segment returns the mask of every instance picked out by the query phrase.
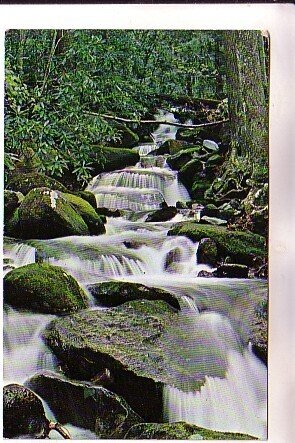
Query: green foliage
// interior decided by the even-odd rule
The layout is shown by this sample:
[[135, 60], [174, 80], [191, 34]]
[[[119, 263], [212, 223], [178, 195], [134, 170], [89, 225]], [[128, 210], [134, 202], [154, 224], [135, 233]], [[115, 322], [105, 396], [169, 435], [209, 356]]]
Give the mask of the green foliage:
[[[82, 183], [87, 182], [93, 173], [90, 157], [93, 144], [108, 144], [120, 140], [122, 133], [119, 128], [97, 115], [92, 115], [89, 111], [99, 114], [110, 113], [128, 118], [139, 118], [154, 106], [154, 96], [161, 93], [176, 94], [188, 94], [215, 96], [216, 90], [217, 62], [214, 55], [215, 41], [212, 33], [196, 31], [124, 30], [11, 30], [6, 33], [5, 126], [5, 167], [7, 172], [14, 169], [16, 156], [23, 157], [28, 148], [33, 150], [37, 171], [59, 178], [68, 170]], [[97, 159], [103, 163], [103, 154]]]

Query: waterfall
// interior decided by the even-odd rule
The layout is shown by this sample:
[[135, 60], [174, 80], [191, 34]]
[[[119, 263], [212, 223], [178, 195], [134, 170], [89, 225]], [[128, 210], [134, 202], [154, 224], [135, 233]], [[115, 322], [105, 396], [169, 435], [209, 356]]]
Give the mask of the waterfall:
[[36, 252], [35, 248], [25, 244], [21, 243], [5, 243], [4, 239], [3, 256], [4, 269], [3, 272], [4, 275], [12, 269], [29, 264], [34, 263], [35, 261], [35, 252]]
[[[164, 416], [166, 421], [172, 422], [183, 421], [217, 431], [244, 433], [261, 438], [266, 438], [266, 403], [267, 395], [266, 388], [267, 374], [266, 367], [242, 344], [229, 319], [215, 312], [199, 313], [191, 298], [186, 297], [182, 300], [187, 306], [188, 310], [183, 309], [181, 321], [179, 326], [166, 340], [169, 347], [169, 341], [174, 344], [173, 355], [174, 360], [180, 359], [183, 382], [183, 389], [171, 386], [164, 386], [163, 400]], [[203, 378], [205, 383], [199, 388], [194, 388], [193, 383], [195, 379]], [[177, 353], [177, 348], [181, 348], [181, 357]], [[174, 364], [173, 370], [176, 371], [178, 367]]]
[[10, 307], [5, 307], [4, 312], [4, 348], [3, 352], [4, 368], [4, 380], [8, 382], [17, 382], [22, 383], [30, 376], [39, 370], [44, 369], [54, 369], [55, 365], [54, 357], [42, 341], [41, 333], [47, 325], [55, 316], [50, 315], [36, 314], [28, 312], [22, 312], [15, 310]]

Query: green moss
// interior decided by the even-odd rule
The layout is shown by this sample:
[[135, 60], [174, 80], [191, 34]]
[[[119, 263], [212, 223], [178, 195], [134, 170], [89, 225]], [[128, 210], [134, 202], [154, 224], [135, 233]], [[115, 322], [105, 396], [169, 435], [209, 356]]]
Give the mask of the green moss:
[[19, 191], [25, 195], [34, 188], [47, 187], [53, 190], [57, 190], [59, 191], [66, 192], [67, 190], [64, 185], [52, 178], [46, 176], [40, 173], [33, 172], [29, 173], [20, 173], [16, 172], [10, 180], [7, 186], [7, 189], [15, 191]]
[[15, 307], [26, 309], [37, 312], [56, 314], [65, 313], [87, 308], [87, 299], [86, 295], [72, 276], [66, 273], [62, 268], [46, 264], [40, 264], [34, 263], [13, 270], [6, 275], [4, 279], [4, 300], [9, 304]]
[[191, 222], [188, 222], [177, 225], [168, 232], [168, 235], [183, 235], [195, 242], [207, 237], [215, 241], [217, 245], [218, 253], [219, 257], [222, 258], [229, 256], [237, 263], [246, 264], [252, 264], [253, 259], [255, 256], [264, 257], [266, 254], [265, 243], [265, 239], [259, 235], [244, 231], [230, 231], [224, 227], [217, 226], [203, 225]]
[[89, 231], [87, 226], [80, 214], [76, 212], [72, 205], [64, 198], [62, 194], [57, 191], [52, 191], [47, 188], [37, 188], [30, 191], [26, 196], [12, 218], [7, 227], [7, 233], [11, 236], [26, 239], [39, 238], [39, 239], [60, 237], [70, 235], [88, 235]]
[[108, 172], [124, 168], [125, 167], [134, 165], [138, 162], [140, 158], [138, 153], [130, 149], [107, 147], [93, 146], [93, 151], [91, 155], [93, 162], [91, 165], [95, 174], [98, 174], [102, 172]]
[[172, 169], [176, 170], [180, 170], [183, 166], [197, 155], [201, 149], [201, 146], [198, 146], [190, 148], [181, 150], [181, 151], [173, 155], [170, 155], [167, 159], [167, 163]]
[[97, 299], [99, 303], [105, 306], [116, 306], [132, 300], [144, 299], [149, 300], [163, 300], [178, 310], [180, 307], [177, 298], [168, 292], [160, 289], [148, 287], [140, 284], [125, 282], [115, 282], [106, 282], [88, 286], [88, 288], [93, 296]]
[[97, 205], [95, 196], [92, 192], [88, 191], [78, 191], [76, 192], [72, 192], [73, 195], [78, 195], [76, 196], [80, 197], [85, 200], [95, 209], [97, 208]]
[[105, 229], [104, 224], [106, 220], [104, 216], [98, 215], [93, 207], [85, 200], [79, 196], [67, 193], [63, 193], [62, 195], [74, 208], [80, 215], [84, 221], [87, 225], [91, 234], [100, 234], [105, 233]]
[[15, 191], [4, 190], [4, 222], [7, 223], [9, 219], [13, 214], [13, 213], [20, 203], [20, 197], [19, 193], [13, 192]]
[[131, 428], [129, 430], [125, 436], [125, 439], [154, 439], [177, 440], [250, 440], [256, 440], [256, 438], [245, 434], [224, 432], [218, 432], [209, 430], [190, 424], [183, 422], [177, 422], [173, 423], [144, 423], [135, 425]]

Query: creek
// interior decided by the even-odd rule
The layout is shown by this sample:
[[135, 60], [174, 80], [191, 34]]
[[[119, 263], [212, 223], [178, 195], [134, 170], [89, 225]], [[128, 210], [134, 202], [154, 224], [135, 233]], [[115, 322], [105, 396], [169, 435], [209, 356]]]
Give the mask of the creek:
[[[213, 430], [244, 433], [264, 439], [267, 434], [267, 371], [265, 366], [252, 352], [246, 338], [247, 326], [247, 309], [252, 302], [253, 295], [267, 292], [267, 283], [260, 280], [223, 279], [197, 277], [200, 270], [210, 270], [210, 266], [196, 263], [197, 244], [185, 237], [167, 235], [169, 228], [178, 222], [186, 219], [186, 215], [178, 213], [172, 220], [165, 222], [145, 222], [149, 212], [160, 208], [163, 201], [172, 206], [178, 201], [184, 202], [189, 200], [189, 193], [178, 180], [177, 173], [168, 167], [164, 156], [156, 156], [155, 151], [164, 140], [175, 138], [177, 128], [161, 124], [152, 135], [155, 143], [144, 143], [135, 148], [142, 158], [136, 166], [101, 174], [93, 179], [87, 188], [96, 195], [98, 207], [122, 210], [123, 217], [107, 217], [106, 233], [99, 236], [77, 236], [35, 241], [36, 248], [21, 242], [4, 244], [5, 271], [34, 262], [37, 250], [45, 251], [45, 261], [60, 266], [72, 275], [86, 289], [87, 285], [98, 282], [116, 280], [134, 282], [167, 290], [182, 299], [178, 326], [165, 337], [169, 355], [168, 366], [182, 381], [182, 389], [165, 385], [163, 409], [165, 420], [170, 422], [183, 421]], [[55, 316], [21, 312], [5, 305], [4, 312], [4, 383], [17, 382], [22, 383], [37, 371], [43, 369], [56, 370], [56, 361], [41, 339], [41, 332]], [[74, 439], [91, 439], [96, 437], [91, 432], [69, 425]], [[196, 389], [196, 374], [205, 375], [205, 382], [200, 389]], [[158, 118], [175, 121], [172, 113], [159, 113]], [[89, 294], [90, 308], [95, 309], [95, 303]]]

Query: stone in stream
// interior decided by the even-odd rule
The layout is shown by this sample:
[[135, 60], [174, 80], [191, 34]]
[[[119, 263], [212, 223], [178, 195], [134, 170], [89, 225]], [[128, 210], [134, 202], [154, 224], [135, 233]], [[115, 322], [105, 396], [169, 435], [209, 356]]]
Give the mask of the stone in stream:
[[206, 429], [190, 424], [183, 422], [176, 422], [174, 423], [144, 423], [135, 425], [129, 430], [125, 436], [125, 439], [150, 439], [157, 440], [161, 439], [168, 440], [258, 440], [254, 437], [252, 437], [245, 434], [224, 432], [219, 432]]
[[97, 310], [85, 311], [64, 317], [52, 322], [43, 333], [44, 340], [60, 361], [65, 372], [72, 378], [90, 380], [94, 378], [107, 368], [110, 372], [113, 380], [109, 388], [114, 392], [123, 397], [134, 410], [147, 421], [158, 421], [162, 419], [163, 407], [162, 388], [164, 384], [174, 385], [177, 381], [170, 371], [169, 364], [164, 358], [167, 348], [162, 339], [163, 335], [177, 318], [177, 314], [173, 308], [163, 301], [155, 301], [142, 300], [126, 303], [117, 307], [106, 310]]
[[177, 215], [177, 211], [176, 207], [172, 206], [169, 206], [162, 208], [148, 215], [146, 222], [161, 222], [170, 220]]
[[176, 225], [168, 231], [168, 235], [183, 235], [189, 238], [194, 242], [199, 241], [204, 238], [210, 238], [216, 242], [218, 253], [218, 261], [222, 261], [225, 257], [229, 256], [234, 263], [243, 264], [249, 266], [253, 265], [255, 257], [266, 257], [266, 245], [265, 238], [247, 231], [231, 231], [222, 226], [204, 225], [198, 223], [188, 222], [183, 222]]
[[69, 439], [70, 436], [66, 429], [62, 427], [59, 423], [52, 423], [47, 419], [41, 399], [32, 391], [26, 387], [18, 384], [5, 385], [3, 389], [3, 434], [4, 438], [20, 438], [43, 439], [47, 438], [51, 430], [55, 430], [61, 434], [64, 438]]
[[202, 216], [200, 220], [200, 224], [206, 224], [218, 226], [226, 226], [227, 224], [227, 220], [222, 219], [215, 217], [210, 217], [205, 215], [203, 216]]
[[13, 307], [25, 309], [36, 312], [54, 314], [59, 314], [71, 312], [86, 308], [88, 305], [86, 295], [73, 277], [65, 272], [62, 268], [43, 263], [32, 263], [10, 271], [4, 278], [4, 300]]
[[[109, 172], [122, 169], [128, 166], [132, 166], [139, 162], [140, 158], [139, 154], [131, 149], [122, 148], [106, 147], [97, 146], [93, 145], [90, 155], [92, 161], [91, 164], [92, 172], [93, 176], [94, 176], [103, 172]], [[103, 163], [101, 160], [103, 157]]]
[[8, 235], [19, 238], [28, 239], [36, 238], [41, 239], [45, 239], [61, 237], [69, 235], [89, 235], [90, 232], [101, 233], [105, 232], [102, 218], [98, 215], [89, 203], [77, 196], [46, 188], [35, 188], [28, 193], [17, 209], [7, 225], [7, 231]]
[[202, 238], [200, 242], [198, 247], [197, 254], [197, 263], [201, 263], [208, 264], [212, 266], [215, 266], [217, 262], [218, 254], [217, 246], [215, 241], [209, 238]]
[[187, 146], [186, 142], [172, 139], [168, 139], [170, 140], [167, 140], [163, 143], [161, 145], [157, 150], [157, 155], [161, 155], [168, 154], [172, 155], [186, 148]]
[[44, 371], [36, 374], [27, 381], [26, 385], [43, 398], [49, 406], [58, 420], [63, 423], [69, 423], [95, 432], [100, 439], [119, 439], [123, 438], [129, 428], [142, 422], [140, 416], [133, 411], [123, 398], [108, 390], [103, 387], [84, 381], [70, 380], [63, 376], [50, 371]]
[[134, 300], [162, 300], [179, 311], [180, 307], [179, 302], [176, 296], [168, 292], [158, 288], [151, 288], [140, 284], [128, 282], [113, 281], [111, 282], [106, 282], [88, 285], [87, 289], [98, 302], [100, 304], [104, 306], [111, 307], [117, 306], [126, 302]]
[[24, 196], [19, 192], [4, 190], [4, 222], [7, 223], [10, 218], [15, 210], [16, 210]]
[[248, 278], [249, 276], [249, 270], [248, 266], [239, 264], [226, 263], [217, 267], [217, 268], [213, 273], [213, 275], [217, 277], [228, 278]]

